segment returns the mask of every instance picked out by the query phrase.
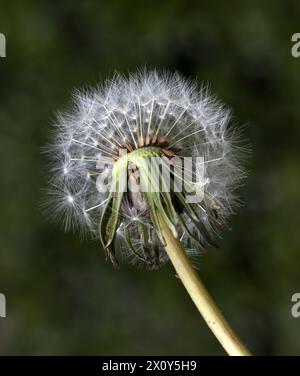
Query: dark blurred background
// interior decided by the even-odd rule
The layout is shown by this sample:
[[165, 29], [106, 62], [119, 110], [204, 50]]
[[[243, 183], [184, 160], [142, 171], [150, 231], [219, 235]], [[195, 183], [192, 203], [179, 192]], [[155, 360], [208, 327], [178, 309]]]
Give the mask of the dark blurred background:
[[212, 92], [232, 107], [236, 126], [246, 125], [244, 135], [252, 147], [252, 155], [245, 165], [250, 175], [240, 193], [244, 203], [230, 223], [233, 231], [224, 233], [220, 249], [210, 251], [199, 260], [201, 274], [207, 286], [230, 322], [255, 354], [300, 355], [300, 320], [291, 316], [291, 295], [300, 291], [299, 239], [300, 173], [299, 137], [300, 133], [300, 60], [291, 56], [291, 36], [300, 30], [300, 3], [296, 1], [203, 1], [196, 3], [188, 0], [139, 2], [121, 1], [1, 1], [0, 32], [7, 36], [7, 57], [0, 59], [0, 149], [1, 182], [0, 247], [0, 292], [7, 296], [7, 317], [0, 319], [0, 355], [186, 355], [225, 354], [208, 329], [169, 265], [156, 272], [142, 270], [123, 264], [120, 270], [115, 270], [105, 261], [98, 243], [81, 243], [78, 234], [66, 233], [43, 217], [39, 207], [47, 170], [45, 157], [41, 153], [41, 147], [49, 140], [49, 131], [54, 112], [69, 105], [72, 88], [98, 84], [115, 71], [128, 72], [145, 65], [179, 71], [185, 75], [210, 84]]

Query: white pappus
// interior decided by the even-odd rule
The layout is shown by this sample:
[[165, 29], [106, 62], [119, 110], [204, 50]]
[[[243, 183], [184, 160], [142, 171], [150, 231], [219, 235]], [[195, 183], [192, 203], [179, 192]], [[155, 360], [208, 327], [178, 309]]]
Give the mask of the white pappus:
[[[207, 89], [185, 79], [178, 73], [151, 71], [145, 70], [126, 76], [118, 74], [96, 89], [75, 91], [72, 109], [68, 112], [59, 114], [54, 128], [53, 142], [46, 148], [50, 158], [50, 174], [46, 205], [48, 213], [56, 220], [60, 220], [66, 230], [73, 229], [100, 239], [103, 248], [114, 266], [118, 265], [118, 254], [129, 258], [132, 263], [140, 263], [151, 269], [159, 267], [168, 260], [154, 210], [161, 210], [174, 234], [179, 237], [186, 246], [188, 256], [195, 256], [211, 245], [216, 245], [215, 238], [236, 204], [235, 190], [244, 177], [240, 156], [242, 150], [238, 145], [239, 138], [236, 131], [229, 129], [230, 110], [209, 94]], [[199, 168], [203, 171], [203, 180], [195, 184], [201, 186], [203, 197], [201, 202], [186, 203], [186, 191], [176, 193], [173, 185], [167, 193], [148, 194], [138, 189], [135, 193], [126, 192], [122, 195], [110, 190], [125, 152], [130, 157], [126, 159], [127, 183], [133, 186], [148, 179], [147, 160], [151, 157], [162, 157], [166, 160], [192, 158], [192, 165], [183, 178], [183, 167], [176, 171], [168, 166], [172, 181], [178, 175], [192, 184]], [[134, 169], [128, 168], [131, 161]], [[197, 162], [200, 157], [204, 158], [202, 162]]]

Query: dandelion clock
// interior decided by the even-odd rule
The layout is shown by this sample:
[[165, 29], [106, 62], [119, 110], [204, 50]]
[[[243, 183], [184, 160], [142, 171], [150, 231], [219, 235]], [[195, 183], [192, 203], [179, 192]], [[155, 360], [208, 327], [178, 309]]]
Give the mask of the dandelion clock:
[[241, 153], [236, 132], [228, 127], [230, 116], [230, 111], [201, 87], [177, 74], [145, 70], [128, 76], [116, 75], [102, 86], [95, 89], [75, 92], [73, 106], [69, 112], [59, 114], [55, 125], [53, 142], [47, 147], [52, 164], [47, 199], [47, 205], [53, 218], [61, 222], [64, 228], [79, 231], [86, 237], [97, 239], [107, 258], [115, 268], [125, 261], [154, 270], [171, 261], [179, 278], [210, 328], [229, 355], [251, 355], [226, 321], [203, 285], [193, 265], [195, 258], [209, 247], [216, 247], [220, 232], [224, 227], [236, 204], [235, 190], [245, 176], [239, 162]]

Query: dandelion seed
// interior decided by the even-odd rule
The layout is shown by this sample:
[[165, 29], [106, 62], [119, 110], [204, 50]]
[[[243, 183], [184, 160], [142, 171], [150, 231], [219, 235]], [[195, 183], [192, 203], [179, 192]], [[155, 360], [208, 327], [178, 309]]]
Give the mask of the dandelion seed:
[[72, 204], [74, 202], [74, 198], [70, 195], [67, 196], [67, 201]]

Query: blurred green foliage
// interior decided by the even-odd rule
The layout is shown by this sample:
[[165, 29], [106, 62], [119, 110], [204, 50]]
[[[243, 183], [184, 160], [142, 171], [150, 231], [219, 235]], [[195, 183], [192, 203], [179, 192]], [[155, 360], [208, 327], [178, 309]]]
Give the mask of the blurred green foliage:
[[256, 354], [300, 354], [300, 321], [291, 316], [291, 294], [300, 291], [299, 252], [300, 160], [299, 147], [300, 125], [300, 60], [291, 56], [291, 35], [299, 31], [300, 3], [296, 1], [222, 1], [194, 2], [185, 0], [141, 2], [127, 1], [14, 1], [1, 0], [0, 31], [7, 36], [7, 58], [0, 59], [0, 164], [1, 168], [0, 265], [0, 291], [7, 296], [7, 319], [0, 319], [0, 354], [37, 355], [68, 355], [78, 354], [101, 355], [186, 355], [223, 354], [222, 350], [205, 325], [169, 265], [158, 272], [138, 270], [124, 264], [118, 272], [106, 263], [98, 243], [81, 243], [77, 234], [66, 234], [46, 220], [40, 212], [39, 205], [48, 170], [41, 148], [49, 140], [49, 129], [55, 111], [68, 105], [72, 88], [97, 84], [116, 70], [126, 72], [144, 66], [176, 70], [210, 84], [211, 90], [232, 107], [236, 126], [246, 124], [244, 133], [252, 147], [252, 154], [246, 165], [250, 175], [241, 191], [243, 206], [231, 221], [232, 231], [224, 233], [220, 249], [210, 251], [199, 260], [200, 271], [206, 284], [234, 328]]

